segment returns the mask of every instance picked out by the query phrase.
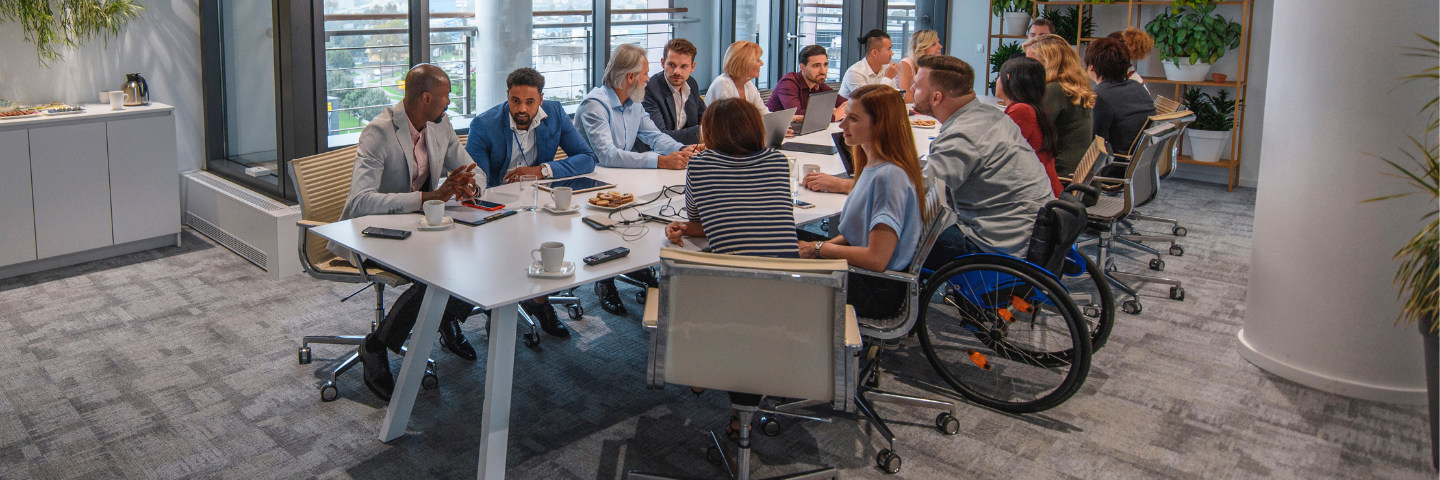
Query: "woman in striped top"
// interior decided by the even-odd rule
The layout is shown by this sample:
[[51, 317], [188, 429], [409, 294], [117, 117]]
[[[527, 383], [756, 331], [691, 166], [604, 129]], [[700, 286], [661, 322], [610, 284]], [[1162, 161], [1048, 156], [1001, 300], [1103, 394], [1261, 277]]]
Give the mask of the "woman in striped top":
[[780, 152], [765, 147], [761, 115], [750, 103], [737, 97], [709, 104], [701, 120], [701, 137], [708, 149], [692, 157], [687, 169], [686, 198], [689, 222], [672, 222], [666, 229], [666, 235], [673, 243], [682, 244], [682, 236], [708, 237], [710, 249], [713, 253], [792, 258], [798, 256], [788, 160]]

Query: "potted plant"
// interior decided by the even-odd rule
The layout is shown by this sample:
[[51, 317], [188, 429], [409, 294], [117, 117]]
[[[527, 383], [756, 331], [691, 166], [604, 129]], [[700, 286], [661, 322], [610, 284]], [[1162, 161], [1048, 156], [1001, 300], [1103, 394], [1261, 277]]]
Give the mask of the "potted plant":
[[1163, 13], [1147, 24], [1144, 29], [1153, 37], [1168, 80], [1174, 81], [1200, 82], [1205, 79], [1212, 64], [1224, 55], [1230, 49], [1238, 48], [1241, 36], [1241, 25], [1218, 15], [1210, 15], [1217, 5], [1208, 4], [1195, 7], [1191, 13]]
[[1009, 36], [1025, 36], [1030, 24], [1030, 13], [1034, 8], [1034, 0], [992, 0], [992, 15], [1002, 18], [1002, 34]]
[[1184, 95], [1184, 103], [1187, 109], [1195, 113], [1196, 119], [1186, 130], [1186, 138], [1192, 153], [1192, 159], [1203, 162], [1215, 162], [1219, 160], [1224, 149], [1229, 143], [1234, 124], [1236, 101], [1230, 98], [1227, 90], [1222, 89], [1214, 96], [1201, 92], [1198, 88], [1189, 88]]
[[[1419, 219], [1419, 230], [1393, 257], [1401, 262], [1393, 281], [1400, 287], [1396, 295], [1405, 301], [1397, 322], [1416, 323], [1424, 340], [1430, 425], [1432, 467], [1440, 470], [1440, 330], [1436, 315], [1440, 312], [1440, 209], [1432, 209]], [[1440, 125], [1436, 110], [1440, 95], [1435, 95], [1418, 112], [1429, 120], [1421, 137], [1410, 136], [1411, 148], [1400, 149], [1407, 160], [1402, 162], [1380, 158], [1395, 171], [1387, 174], [1406, 180], [1412, 191], [1366, 200], [1374, 202], [1417, 194], [1428, 195], [1429, 204], [1434, 207], [1440, 199], [1440, 144], [1436, 144], [1436, 132]], [[1425, 81], [1431, 93], [1437, 92], [1437, 82], [1440, 78], [1440, 67], [1434, 66], [1440, 58], [1440, 41], [1418, 34], [1427, 45], [1422, 48], [1409, 47], [1404, 55], [1426, 58], [1431, 66], [1422, 73], [1401, 77], [1407, 82]]]
[[1076, 45], [1078, 37], [1092, 37], [1094, 30], [1094, 21], [1092, 17], [1082, 15], [1079, 7], [1072, 7], [1065, 9], [1052, 8], [1044, 10], [1041, 16], [1054, 24], [1055, 34], [1060, 36], [1072, 45]]
[[[1003, 64], [1016, 54], [1023, 54], [1020, 42], [1013, 42], [1009, 44], [1002, 44], [991, 53], [989, 60], [991, 68], [991, 73], [997, 77]], [[990, 80], [987, 84], [987, 91], [993, 95], [996, 81]]]

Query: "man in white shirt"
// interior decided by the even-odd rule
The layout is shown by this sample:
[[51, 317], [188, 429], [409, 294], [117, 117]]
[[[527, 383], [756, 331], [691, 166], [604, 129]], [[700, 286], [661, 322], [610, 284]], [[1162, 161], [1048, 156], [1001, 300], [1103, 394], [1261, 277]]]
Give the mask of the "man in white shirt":
[[882, 30], [872, 29], [866, 35], [859, 38], [859, 43], [863, 45], [866, 53], [862, 59], [851, 66], [844, 74], [839, 92], [840, 96], [848, 99], [853, 91], [865, 85], [880, 84], [895, 87], [899, 69], [898, 64], [891, 61], [893, 56], [892, 47], [892, 41], [889, 35]]

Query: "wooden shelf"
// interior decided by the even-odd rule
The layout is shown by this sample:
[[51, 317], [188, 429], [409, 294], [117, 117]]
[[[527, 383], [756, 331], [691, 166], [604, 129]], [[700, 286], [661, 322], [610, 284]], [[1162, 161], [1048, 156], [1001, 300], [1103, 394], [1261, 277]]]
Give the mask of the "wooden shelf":
[[[1040, 0], [1037, 4], [1037, 6], [1055, 5], [1060, 6], [1074, 6], [1085, 5], [1089, 6], [1100, 5], [1126, 5], [1157, 6], [1161, 5], [1170, 6], [1175, 2], [1169, 1], [1128, 1], [1118, 0], [1110, 4], [1102, 3], [1095, 3], [1088, 1], [1050, 1]], [[1241, 5], [1246, 2], [1241, 1], [1223, 1], [1219, 2], [1209, 2], [1213, 5]]]
[[1009, 39], [1021, 39], [1023, 40], [1028, 39], [1028, 36], [1020, 35], [1019, 36], [1011, 35], [993, 34], [989, 36], [990, 38]]
[[1205, 86], [1228, 87], [1232, 88], [1240, 86], [1245, 82], [1237, 81], [1216, 82], [1210, 81], [1191, 82], [1189, 81], [1177, 81], [1169, 80], [1164, 77], [1154, 77], [1146, 76], [1142, 77], [1146, 83], [1186, 85]]
[[1225, 168], [1233, 168], [1238, 166], [1238, 161], [1231, 159], [1221, 159], [1215, 162], [1207, 162], [1194, 160], [1190, 155], [1180, 155], [1177, 159], [1179, 163], [1196, 165], [1220, 167]]

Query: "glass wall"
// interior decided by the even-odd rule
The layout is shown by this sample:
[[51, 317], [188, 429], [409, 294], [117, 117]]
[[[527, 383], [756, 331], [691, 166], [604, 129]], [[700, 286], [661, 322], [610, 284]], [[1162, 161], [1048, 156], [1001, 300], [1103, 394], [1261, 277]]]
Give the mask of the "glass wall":
[[841, 32], [842, 26], [843, 0], [800, 0], [797, 5], [797, 32], [799, 48], [814, 44], [822, 45], [828, 50], [830, 63], [827, 79], [830, 83], [838, 80], [848, 66], [841, 64], [841, 51], [847, 44]]
[[271, 35], [272, 11], [270, 2], [225, 2], [219, 7], [223, 42], [223, 77], [225, 158], [211, 159], [208, 167], [246, 176], [278, 187], [277, 142], [276, 131], [274, 45]]
[[674, 25], [670, 16], [677, 11], [672, 9], [670, 0], [613, 0], [611, 4], [611, 36], [610, 41], [611, 49], [622, 44], [634, 44], [646, 49], [649, 62], [649, 70], [652, 75], [660, 71], [664, 45], [673, 37]]
[[591, 88], [590, 80], [595, 66], [591, 49], [593, 1], [589, 0], [534, 0], [533, 5], [532, 49], [533, 67], [546, 77], [545, 98], [569, 105], [577, 105]]
[[370, 2], [358, 0], [327, 0], [325, 4], [324, 32], [325, 72], [328, 147], [332, 148], [354, 144], [364, 126], [387, 106], [397, 103], [403, 97], [401, 80], [410, 66], [408, 4], [407, 0], [382, 0]]
[[773, 58], [771, 49], [783, 47], [773, 39], [772, 16], [772, 5], [771, 0], [736, 0], [735, 12], [736, 22], [735, 27], [735, 41], [750, 41], [756, 43], [762, 47], [765, 53], [766, 63], [761, 69], [757, 85], [759, 89], [771, 88], [770, 81], [776, 72], [793, 71], [795, 67], [788, 67], [782, 64], [775, 64], [767, 59]]
[[481, 107], [476, 106], [475, 78], [476, 68], [473, 60], [476, 53], [477, 23], [476, 6], [481, 0], [432, 0], [429, 4], [429, 62], [445, 70], [451, 81], [451, 104], [447, 112], [455, 128], [466, 128]]
[[916, 0], [890, 0], [887, 5], [885, 30], [892, 38], [893, 61], [899, 61], [908, 55], [910, 37], [916, 29]]

